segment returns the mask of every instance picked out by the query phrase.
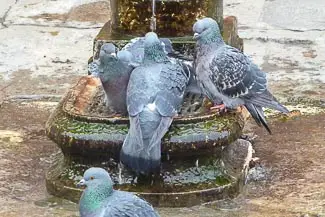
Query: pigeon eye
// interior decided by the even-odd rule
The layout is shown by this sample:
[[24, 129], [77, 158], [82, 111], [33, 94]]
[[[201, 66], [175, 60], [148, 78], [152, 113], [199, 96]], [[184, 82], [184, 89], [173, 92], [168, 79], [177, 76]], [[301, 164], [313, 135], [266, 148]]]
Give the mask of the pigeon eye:
[[94, 178], [94, 176], [91, 176], [90, 179], [93, 180]]

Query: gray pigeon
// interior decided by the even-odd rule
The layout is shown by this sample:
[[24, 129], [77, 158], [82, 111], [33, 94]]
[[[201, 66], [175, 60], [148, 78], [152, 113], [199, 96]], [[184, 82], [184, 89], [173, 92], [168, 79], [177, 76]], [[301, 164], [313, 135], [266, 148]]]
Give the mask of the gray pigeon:
[[131, 63], [133, 58], [131, 53], [127, 51], [119, 51], [116, 56], [116, 47], [111, 43], [105, 43], [101, 47], [98, 61], [96, 61], [89, 65], [89, 69], [94, 76], [98, 76], [100, 78], [105, 94], [106, 100], [105, 98], [106, 104], [113, 112], [123, 115], [127, 115], [126, 100], [126, 91], [131, 71], [134, 69]]
[[113, 183], [107, 171], [101, 168], [92, 167], [86, 170], [84, 174], [83, 178], [76, 186], [86, 186], [86, 187], [81, 196], [79, 203], [79, 209], [81, 217], [159, 217], [158, 213], [154, 209], [150, 204], [133, 194], [129, 192], [119, 191], [113, 189]]
[[[181, 64], [186, 72], [186, 73], [190, 74], [190, 80], [186, 89], [186, 92], [189, 92], [197, 94], [201, 94], [201, 90], [197, 84], [197, 83], [194, 72], [193, 65], [192, 61], [191, 61], [183, 55], [180, 54], [174, 50], [172, 46], [172, 42], [167, 38], [159, 38], [159, 39], [164, 51], [167, 55], [170, 61], [174, 63]], [[143, 37], [136, 37], [138, 38], [131, 39], [130, 42], [123, 47], [122, 50], [126, 50], [130, 52], [133, 56], [132, 60], [133, 64], [131, 65], [136, 66], [138, 65], [136, 64], [140, 64], [143, 62], [144, 54], [144, 50], [145, 38]]]
[[267, 124], [262, 107], [266, 107], [286, 113], [290, 111], [277, 101], [267, 89], [267, 81], [265, 72], [261, 71], [244, 53], [233, 47], [226, 45], [222, 38], [217, 22], [210, 18], [204, 18], [199, 20], [193, 25], [194, 39], [197, 40], [196, 45], [196, 54], [194, 63], [196, 75], [198, 82], [201, 87], [202, 91], [208, 98], [216, 103], [223, 103], [224, 107], [231, 108], [235, 108], [241, 105], [245, 106], [259, 126], [263, 125], [270, 134], [272, 134]]
[[[134, 62], [139, 64], [143, 62], [144, 55], [144, 51], [145, 37], [138, 37], [130, 40], [130, 42], [123, 47], [122, 50], [126, 50], [132, 53]], [[173, 53], [174, 51], [172, 46], [172, 42], [167, 38], [161, 38], [159, 39], [165, 53], [168, 54]]]
[[180, 64], [173, 63], [168, 59], [156, 34], [152, 32], [148, 32], [145, 37], [144, 58], [143, 63], [132, 71], [129, 82], [127, 92], [127, 105], [130, 122], [130, 128], [121, 150], [120, 159], [122, 163], [137, 173], [148, 174], [160, 170], [161, 148], [161, 140], [167, 131], [172, 122], [173, 118], [177, 115], [183, 100], [184, 93], [190, 76], [185, 72]]

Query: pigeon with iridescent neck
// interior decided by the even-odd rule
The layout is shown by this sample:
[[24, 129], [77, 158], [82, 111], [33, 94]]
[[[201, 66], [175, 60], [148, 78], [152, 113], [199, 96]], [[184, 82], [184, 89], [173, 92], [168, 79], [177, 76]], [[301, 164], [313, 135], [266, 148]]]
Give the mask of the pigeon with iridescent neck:
[[211, 18], [204, 18], [199, 20], [193, 25], [194, 37], [196, 41], [196, 54], [194, 63], [196, 76], [198, 82], [203, 92], [208, 98], [216, 103], [223, 103], [223, 105], [217, 107], [226, 108], [235, 108], [241, 105], [245, 106], [259, 126], [264, 126], [269, 133], [272, 133], [267, 124], [264, 113], [262, 108], [265, 107], [277, 110], [284, 113], [289, 113], [288, 109], [281, 105], [267, 89], [267, 81], [265, 72], [261, 71], [244, 53], [233, 47], [226, 45], [221, 35], [217, 22]]
[[161, 148], [161, 141], [163, 137], [168, 130], [172, 122], [173, 118], [177, 115], [183, 100], [184, 93], [190, 76], [184, 70], [181, 64], [177, 62], [172, 63], [167, 56], [157, 35], [152, 32], [146, 33], [144, 44], [144, 54], [143, 63], [132, 71], [127, 90], [127, 105], [130, 123], [130, 128], [122, 147], [120, 158], [122, 163], [137, 173], [148, 174], [156, 172], [160, 170]]
[[115, 190], [113, 188], [113, 183], [107, 171], [101, 168], [94, 167], [85, 171], [83, 178], [76, 186], [84, 186], [86, 187], [83, 192], [80, 199], [79, 204], [79, 211], [81, 217], [159, 217], [158, 213], [157, 213], [149, 203], [141, 199], [135, 195], [133, 193]]

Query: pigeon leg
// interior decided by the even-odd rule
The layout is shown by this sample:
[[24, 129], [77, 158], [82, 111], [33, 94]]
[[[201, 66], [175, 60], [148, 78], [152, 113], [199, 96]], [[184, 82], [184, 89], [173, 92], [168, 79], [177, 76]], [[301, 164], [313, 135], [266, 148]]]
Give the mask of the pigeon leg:
[[113, 116], [116, 117], [122, 117], [122, 114], [118, 113], [114, 113]]
[[227, 112], [227, 109], [225, 105], [223, 104], [214, 104], [214, 106], [210, 107], [210, 111], [216, 111], [223, 112]]

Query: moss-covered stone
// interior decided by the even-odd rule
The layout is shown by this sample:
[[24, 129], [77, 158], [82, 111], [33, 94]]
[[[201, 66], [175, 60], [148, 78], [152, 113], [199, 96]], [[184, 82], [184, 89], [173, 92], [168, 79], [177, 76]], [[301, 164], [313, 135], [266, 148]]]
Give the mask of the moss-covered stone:
[[134, 179], [132, 174], [123, 169], [120, 176], [118, 166], [114, 161], [108, 160], [108, 161], [95, 164], [93, 163], [81, 164], [65, 160], [62, 154], [60, 153], [55, 156], [55, 163], [50, 169], [46, 176], [46, 185], [49, 192], [54, 195], [60, 197], [76, 202], [79, 200], [82, 190], [75, 187], [77, 182], [81, 179], [84, 171], [91, 166], [99, 166], [105, 168], [109, 168], [110, 175], [115, 183], [114, 189], [124, 190], [137, 193], [140, 197], [144, 198], [155, 206], [166, 207], [180, 207], [197, 205], [206, 202], [222, 199], [236, 197], [243, 182], [242, 178], [235, 178], [228, 176], [220, 160], [219, 156], [213, 154], [209, 156], [202, 156], [194, 158], [170, 158], [168, 163], [163, 164], [160, 175], [153, 178], [148, 179], [140, 177]]
[[[177, 118], [175, 118], [168, 132], [162, 140], [162, 165], [160, 174], [153, 177], [138, 177], [135, 182], [132, 174], [126, 170], [122, 171], [120, 180], [118, 170], [119, 153], [124, 139], [127, 133], [129, 121], [127, 117], [119, 117], [113, 116], [108, 113], [98, 112], [93, 106], [97, 107], [104, 106], [96, 101], [101, 92], [100, 81], [91, 76], [83, 76], [74, 87], [69, 90], [50, 117], [46, 124], [46, 133], [61, 149], [63, 154], [58, 154], [46, 177], [47, 188], [50, 193], [77, 202], [82, 191], [73, 187], [86, 169], [92, 166], [99, 166], [108, 169], [118, 189], [135, 192], [156, 206], [163, 206], [176, 207], [197, 205], [204, 202], [227, 198], [237, 195], [242, 184], [243, 177], [230, 178], [221, 163], [220, 158], [222, 147], [236, 140], [241, 134], [245, 121], [248, 116], [246, 110], [233, 111], [222, 115], [215, 113], [211, 113], [200, 97], [187, 96], [184, 100], [183, 108]], [[109, 21], [101, 30], [94, 41], [94, 59], [98, 58], [99, 49], [104, 42], [111, 42], [121, 49], [133, 36], [119, 33], [119, 31], [112, 31]], [[193, 58], [195, 44], [191, 36], [171, 37], [174, 49], [189, 58]], [[225, 41], [235, 47], [242, 49], [242, 40], [238, 38], [236, 18], [226, 19], [224, 26], [224, 37]], [[188, 109], [192, 103], [193, 99], [199, 99], [200, 108], [191, 113], [192, 109]], [[223, 13], [219, 7], [214, 11], [210, 8], [210, 13]], [[219, 25], [223, 24], [219, 18]], [[218, 0], [220, 6], [222, 1]]]
[[[98, 161], [111, 158], [118, 160], [119, 152], [128, 131], [128, 124], [129, 122], [127, 117], [113, 117], [105, 113], [89, 113], [89, 108], [100, 90], [100, 82], [95, 78], [91, 76], [85, 76], [80, 79], [77, 85], [69, 90], [49, 119], [46, 125], [46, 131], [48, 136], [59, 145], [65, 156], [77, 161], [84, 159]], [[188, 116], [180, 114], [180, 118], [175, 118], [168, 132], [163, 139], [162, 146], [162, 153], [166, 155], [176, 156], [193, 155], [200, 153], [209, 153], [216, 147], [226, 145], [234, 141], [240, 136], [246, 117], [243, 112], [231, 112], [221, 115], [202, 111], [202, 115]]]
[[[172, 1], [168, 1], [156, 1], [155, 9], [156, 29], [157, 34], [164, 37], [166, 36], [171, 37], [187, 36], [192, 34], [192, 26], [196, 19], [207, 16], [215, 18], [219, 23], [222, 28], [223, 6], [223, 0], [200, 0]], [[152, 0], [111, 0], [111, 6], [112, 12], [111, 17], [113, 29], [114, 32], [136, 36], [142, 35], [151, 30], [150, 28], [152, 13]]]

